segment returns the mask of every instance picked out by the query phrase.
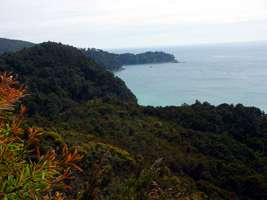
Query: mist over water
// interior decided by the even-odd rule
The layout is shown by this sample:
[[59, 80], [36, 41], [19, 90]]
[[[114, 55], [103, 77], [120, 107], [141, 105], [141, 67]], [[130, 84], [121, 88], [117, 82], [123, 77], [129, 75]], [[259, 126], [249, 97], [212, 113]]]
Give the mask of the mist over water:
[[162, 106], [171, 105], [180, 105], [184, 103], [191, 104], [198, 100], [202, 102], [206, 101], [212, 104], [217, 105], [223, 103], [235, 104], [240, 103], [249, 106], [255, 106], [267, 111], [267, 43], [237, 43], [235, 44], [201, 45], [195, 46], [187, 46], [141, 49], [120, 50], [120, 52], [131, 52], [136, 53], [148, 50], [162, 50], [174, 54], [181, 63], [152, 64], [124, 66], [125, 70], [115, 73], [118, 77], [122, 78], [137, 97], [139, 104], [144, 105]]

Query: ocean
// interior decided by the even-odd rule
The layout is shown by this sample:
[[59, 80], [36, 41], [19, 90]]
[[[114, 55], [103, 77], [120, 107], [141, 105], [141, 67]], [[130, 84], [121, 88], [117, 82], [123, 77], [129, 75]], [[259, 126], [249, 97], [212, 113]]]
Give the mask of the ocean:
[[162, 106], [187, 104], [191, 104], [198, 100], [202, 102], [208, 102], [214, 105], [218, 105], [223, 103], [234, 104], [240, 103], [247, 106], [255, 106], [267, 112], [267, 42], [252, 42], [248, 43], [240, 43], [208, 45], [198, 45], [167, 47], [130, 49], [123, 49], [115, 51], [118, 53], [126, 52], [137, 53], [147, 51], [163, 51], [174, 54], [180, 63], [170, 63], [156, 64], [134, 65], [124, 66], [124, 70], [115, 73], [115, 75], [124, 80], [126, 84], [136, 96], [139, 104], [143, 105]]

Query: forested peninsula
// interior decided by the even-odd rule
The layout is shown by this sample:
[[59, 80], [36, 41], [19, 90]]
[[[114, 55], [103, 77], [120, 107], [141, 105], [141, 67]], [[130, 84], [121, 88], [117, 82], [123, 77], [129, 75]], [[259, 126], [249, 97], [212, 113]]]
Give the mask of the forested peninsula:
[[143, 53], [136, 54], [128, 53], [118, 54], [112, 53], [98, 49], [82, 49], [82, 52], [88, 57], [95, 60], [95, 61], [101, 65], [107, 67], [105, 68], [112, 71], [121, 70], [123, 65], [130, 65], [145, 64], [166, 63], [177, 63], [178, 61], [176, 60], [174, 55], [163, 52], [155, 51], [157, 52], [151, 52], [151, 51]]

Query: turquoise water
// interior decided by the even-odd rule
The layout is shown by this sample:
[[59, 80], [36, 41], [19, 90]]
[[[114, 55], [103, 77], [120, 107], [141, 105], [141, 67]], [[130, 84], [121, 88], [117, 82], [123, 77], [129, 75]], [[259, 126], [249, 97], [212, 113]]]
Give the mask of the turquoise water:
[[121, 50], [120, 52], [128, 51], [136, 53], [148, 50], [162, 50], [174, 54], [181, 63], [150, 64], [146, 65], [138, 65], [124, 66], [125, 70], [115, 73], [126, 82], [127, 86], [131, 89], [138, 99], [139, 104], [144, 105], [162, 106], [171, 105], [180, 105], [184, 103], [190, 104], [198, 100], [202, 102], [206, 101], [215, 105], [226, 103], [234, 104], [241, 103], [248, 106], [255, 106], [267, 111], [267, 43], [240, 43], [236, 44], [187, 46], [141, 49], [135, 49]]

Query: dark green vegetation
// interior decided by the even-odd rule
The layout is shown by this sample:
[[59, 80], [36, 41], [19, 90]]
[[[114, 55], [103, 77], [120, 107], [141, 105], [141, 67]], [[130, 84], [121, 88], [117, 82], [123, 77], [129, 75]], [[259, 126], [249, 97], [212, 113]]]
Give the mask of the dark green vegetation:
[[177, 62], [175, 58], [172, 54], [170, 54], [163, 52], [147, 52], [138, 54], [134, 54], [128, 53], [120, 54], [110, 53], [102, 50], [96, 49], [82, 49], [82, 52], [88, 57], [93, 59], [99, 64], [103, 66], [105, 66], [106, 69], [111, 70], [119, 70], [124, 65], [146, 64], [156, 63]]
[[[137, 54], [126, 53], [122, 54], [118, 54], [112, 53], [98, 49], [93, 48], [91, 48], [86, 49], [81, 49], [82, 53], [91, 60], [92, 59], [98, 64], [111, 71], [121, 70], [123, 65], [145, 64], [160, 63], [173, 62], [177, 62], [174, 56], [170, 54], [163, 52], [148, 52]], [[30, 42], [0, 38], [0, 54], [2, 54], [6, 52], [14, 52], [22, 49], [32, 47], [36, 44]]]
[[30, 42], [22, 41], [18, 40], [14, 40], [8, 39], [0, 38], [0, 54], [7, 52], [12, 52], [20, 50], [24, 48], [28, 48], [33, 46], [34, 44]]
[[114, 77], [112, 73], [106, 71], [92, 60], [88, 59], [78, 50], [72, 47], [54, 43], [46, 43], [21, 51], [0, 56], [0, 71], [12, 71], [18, 74], [22, 82], [28, 85], [31, 94], [24, 100], [28, 107], [30, 112], [28, 123], [40, 125], [46, 128], [49, 133], [44, 140], [43, 145], [56, 147], [64, 141], [71, 145], [77, 145], [86, 156], [81, 164], [84, 172], [74, 184], [73, 195], [79, 199], [129, 200], [162, 199], [172, 200], [201, 199], [218, 200], [223, 199], [262, 200], [267, 199], [267, 154], [265, 150], [267, 143], [267, 116], [257, 108], [250, 108], [239, 105], [234, 106], [225, 104], [216, 107], [206, 103], [202, 104], [198, 102], [190, 106], [186, 105], [178, 107], [143, 107], [138, 105], [134, 96], [120, 79]]
[[135, 103], [136, 101], [135, 97], [120, 79], [114, 77], [113, 74], [107, 71], [92, 60], [86, 59], [82, 53], [73, 47], [47, 42], [21, 51], [16, 53], [5, 54], [0, 57], [0, 71], [11, 71], [19, 76], [20, 81], [28, 86], [31, 93], [26, 99], [26, 104], [30, 109], [29, 111], [30, 115], [37, 114], [48, 117], [52, 117], [57, 115], [63, 111], [76, 106], [93, 98], [99, 97], [115, 99]]

